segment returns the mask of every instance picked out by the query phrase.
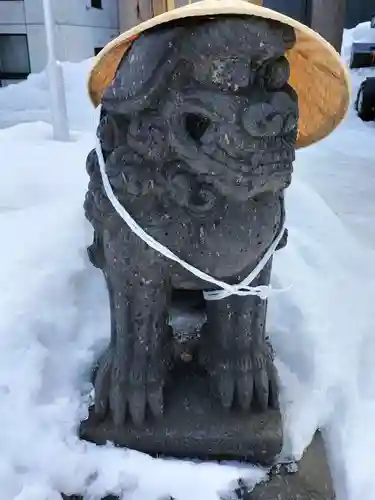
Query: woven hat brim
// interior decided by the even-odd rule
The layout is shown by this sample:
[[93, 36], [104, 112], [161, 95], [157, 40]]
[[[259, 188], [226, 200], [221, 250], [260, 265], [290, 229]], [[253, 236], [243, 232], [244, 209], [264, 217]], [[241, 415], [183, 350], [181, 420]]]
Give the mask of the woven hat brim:
[[134, 39], [142, 33], [159, 25], [184, 18], [225, 15], [254, 16], [281, 22], [294, 28], [296, 35], [296, 44], [286, 55], [290, 63], [291, 73], [289, 82], [299, 96], [299, 128], [296, 148], [308, 146], [325, 138], [339, 125], [346, 115], [350, 102], [350, 77], [348, 69], [335, 49], [315, 31], [295, 20], [276, 11], [242, 0], [203, 0], [159, 15], [144, 22], [127, 31], [106, 45], [102, 51], [96, 56], [93, 67], [89, 75], [88, 86], [89, 95], [95, 107], [99, 105], [104, 91], [112, 81], [123, 57], [129, 49]]

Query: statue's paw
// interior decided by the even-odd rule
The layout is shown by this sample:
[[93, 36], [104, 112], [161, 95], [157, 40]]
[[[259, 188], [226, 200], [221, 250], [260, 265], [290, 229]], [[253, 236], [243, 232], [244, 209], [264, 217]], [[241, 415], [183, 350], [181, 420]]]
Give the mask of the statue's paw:
[[223, 408], [229, 410], [236, 406], [245, 411], [249, 411], [253, 404], [255, 408], [259, 408], [264, 412], [268, 407], [277, 408], [278, 402], [277, 373], [267, 347], [264, 352], [250, 352], [246, 354], [243, 352], [232, 352], [230, 357], [226, 355], [211, 361], [208, 371], [212, 381], [211, 386], [215, 395], [220, 401]]
[[119, 355], [114, 347], [110, 345], [98, 361], [94, 376], [95, 398], [95, 412], [98, 417], [104, 419], [109, 413], [115, 425], [121, 427], [129, 417], [137, 425], [142, 425], [145, 420], [147, 407], [153, 416], [158, 417], [162, 416], [164, 407], [163, 396], [164, 381], [161, 375], [161, 367], [153, 367], [152, 363], [132, 362], [128, 365]]

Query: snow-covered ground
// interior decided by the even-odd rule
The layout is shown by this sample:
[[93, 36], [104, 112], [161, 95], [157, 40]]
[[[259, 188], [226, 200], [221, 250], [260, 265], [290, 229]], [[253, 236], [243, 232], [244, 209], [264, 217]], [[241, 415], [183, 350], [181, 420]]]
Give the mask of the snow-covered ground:
[[[88, 375], [91, 364], [108, 337], [107, 297], [101, 277], [87, 261], [85, 247], [91, 236], [91, 229], [83, 217], [82, 204], [86, 187], [85, 158], [93, 144], [96, 117], [85, 94], [85, 78], [90, 61], [77, 65], [65, 64], [66, 88], [73, 139], [69, 144], [51, 141], [45, 74], [33, 75], [27, 82], [0, 90], [0, 228], [2, 237], [0, 278], [0, 500], [58, 500], [58, 492], [102, 495], [109, 491], [126, 494], [126, 500], [154, 500], [170, 494], [180, 500], [217, 500], [217, 491], [224, 489], [239, 475], [259, 479], [263, 472], [238, 464], [219, 465], [154, 459], [136, 452], [116, 449], [111, 446], [100, 448], [79, 441], [76, 436], [78, 423], [85, 415], [90, 390]], [[269, 327], [277, 354], [277, 363], [282, 381], [282, 398], [288, 451], [300, 456], [319, 426], [324, 429], [339, 500], [375, 500], [375, 477], [373, 471], [375, 448], [375, 323], [372, 304], [375, 293], [375, 181], [375, 124], [363, 124], [352, 110], [343, 125], [323, 143], [297, 153], [294, 181], [287, 196], [290, 237], [288, 247], [276, 256], [274, 270], [274, 281], [292, 289], [271, 299]], [[351, 41], [374, 37], [375, 31], [364, 24], [345, 34], [343, 55], [346, 59]], [[354, 90], [370, 70], [353, 72]]]

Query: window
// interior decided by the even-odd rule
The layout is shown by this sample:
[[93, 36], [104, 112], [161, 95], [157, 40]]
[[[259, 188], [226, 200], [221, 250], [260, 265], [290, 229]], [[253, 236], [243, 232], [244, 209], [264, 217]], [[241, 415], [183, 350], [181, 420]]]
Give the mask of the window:
[[30, 73], [30, 62], [27, 35], [21, 34], [0, 34], [0, 80], [13, 80], [15, 81], [27, 78]]
[[91, 0], [91, 6], [94, 8], [100, 9], [104, 8], [102, 6], [102, 0]]

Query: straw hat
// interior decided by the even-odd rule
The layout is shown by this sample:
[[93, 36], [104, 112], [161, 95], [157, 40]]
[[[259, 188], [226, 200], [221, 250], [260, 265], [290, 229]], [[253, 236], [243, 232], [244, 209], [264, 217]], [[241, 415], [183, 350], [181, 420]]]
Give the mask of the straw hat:
[[104, 91], [113, 79], [120, 62], [135, 38], [143, 32], [156, 26], [180, 19], [199, 16], [236, 15], [254, 16], [278, 21], [294, 28], [296, 35], [296, 45], [286, 53], [291, 69], [290, 84], [298, 94], [300, 115], [297, 148], [306, 147], [326, 137], [338, 126], [345, 116], [349, 106], [350, 98], [349, 73], [336, 50], [316, 32], [295, 20], [278, 12], [261, 6], [262, 0], [205, 0], [174, 9], [156, 16], [127, 31], [109, 43], [97, 56], [89, 76], [88, 87], [90, 97], [95, 107], [99, 105]]

